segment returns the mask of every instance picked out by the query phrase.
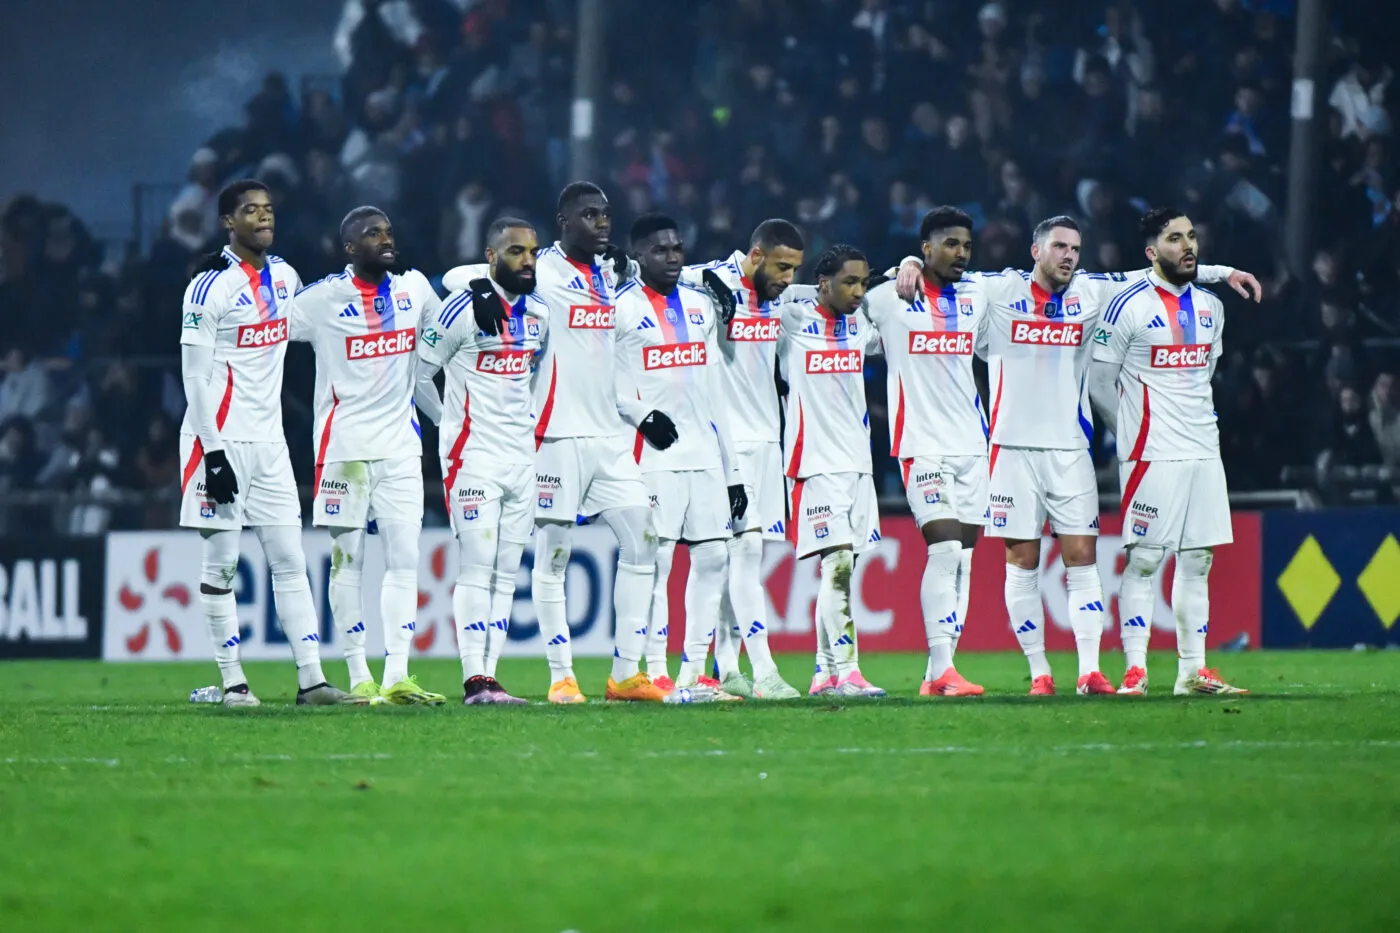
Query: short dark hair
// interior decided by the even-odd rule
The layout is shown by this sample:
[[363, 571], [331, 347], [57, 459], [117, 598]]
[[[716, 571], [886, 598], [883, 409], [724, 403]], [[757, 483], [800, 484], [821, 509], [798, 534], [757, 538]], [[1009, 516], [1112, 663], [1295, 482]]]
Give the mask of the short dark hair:
[[834, 244], [824, 251], [818, 258], [814, 267], [814, 274], [818, 277], [835, 275], [847, 261], [869, 262], [867, 258], [863, 252], [854, 246], [847, 244]]
[[1079, 226], [1075, 220], [1067, 215], [1057, 215], [1041, 221], [1033, 230], [1032, 243], [1040, 243], [1047, 237], [1053, 228], [1062, 227], [1081, 232]]
[[1147, 244], [1152, 244], [1169, 224], [1175, 219], [1186, 216], [1184, 212], [1173, 207], [1155, 208], [1143, 215], [1139, 223], [1139, 233]]
[[486, 232], [486, 242], [488, 246], [494, 247], [507, 230], [521, 228], [535, 230], [534, 225], [525, 219], [512, 216], [503, 216], [492, 222]]
[[362, 219], [373, 216], [383, 216], [387, 220], [387, 214], [377, 207], [366, 205], [353, 208], [343, 219], [340, 226], [340, 238], [343, 243], [350, 241], [353, 226]]
[[799, 228], [791, 222], [783, 219], [771, 218], [760, 223], [753, 231], [750, 241], [750, 248], [758, 246], [766, 252], [780, 246], [803, 252], [805, 248], [805, 241]]
[[238, 208], [244, 195], [252, 191], [268, 192], [267, 185], [255, 179], [241, 179], [232, 182], [225, 186], [220, 192], [217, 199], [217, 209], [220, 216], [232, 215]]
[[575, 181], [565, 186], [558, 197], [557, 206], [557, 213], [563, 213], [576, 201], [583, 196], [596, 195], [606, 199], [606, 195], [598, 185], [585, 181]]
[[649, 212], [638, 217], [632, 225], [630, 231], [630, 241], [634, 248], [641, 241], [654, 234], [664, 230], [679, 230], [679, 226], [676, 220], [666, 214], [658, 212]]
[[952, 206], [944, 205], [929, 210], [922, 219], [920, 226], [920, 241], [928, 240], [931, 234], [938, 231], [958, 227], [965, 227], [971, 232], [974, 226], [971, 216], [964, 211]]

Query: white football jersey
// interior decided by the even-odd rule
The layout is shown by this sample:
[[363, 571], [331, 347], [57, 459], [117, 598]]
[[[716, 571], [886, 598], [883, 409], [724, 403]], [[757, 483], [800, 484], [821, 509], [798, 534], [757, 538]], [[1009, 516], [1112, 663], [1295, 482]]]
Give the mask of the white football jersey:
[[890, 412], [891, 455], [897, 458], [986, 455], [988, 428], [972, 372], [973, 352], [986, 356], [987, 300], [978, 280], [964, 280], [937, 292], [921, 277], [921, 294], [911, 305], [898, 297], [893, 281], [878, 286], [867, 295], [867, 312], [881, 334], [888, 371], [887, 390]]
[[1223, 305], [1217, 296], [1197, 286], [1175, 287], [1153, 274], [1112, 300], [1093, 339], [1093, 359], [1122, 366], [1118, 379], [1117, 453], [1120, 461], [1209, 459], [1219, 457], [1219, 435], [1211, 381], [1215, 363], [1222, 354]]
[[[1108, 274], [1076, 272], [1065, 291], [1049, 293], [1035, 283], [1030, 272], [1009, 269], [999, 273], [969, 273], [965, 277], [981, 283], [988, 298], [988, 348], [990, 407], [990, 440], [992, 445], [1045, 449], [1087, 449], [1093, 433], [1086, 378], [1092, 339], [1104, 308], [1117, 293], [1145, 279], [1148, 269]], [[1198, 273], [1202, 281], [1222, 281], [1234, 271], [1228, 267], [1201, 266]]]
[[720, 367], [718, 386], [719, 398], [735, 442], [775, 442], [779, 440], [780, 422], [778, 398], [774, 377], [776, 351], [780, 322], [776, 307], [783, 299], [782, 295], [776, 302], [760, 301], [752, 281], [742, 273], [741, 263], [746, 254], [736, 250], [729, 258], [709, 263], [690, 266], [683, 272], [683, 281], [698, 286], [702, 283], [701, 273], [707, 269], [715, 272], [734, 294], [737, 302], [736, 314], [727, 328], [721, 328], [718, 342]]
[[547, 307], [535, 294], [523, 295], [507, 308], [511, 313], [500, 336], [487, 335], [476, 327], [470, 290], [451, 293], [436, 318], [425, 322], [417, 352], [422, 359], [445, 369], [445, 387], [439, 437], [439, 455], [450, 463], [460, 462], [467, 454], [480, 454], [506, 466], [533, 464], [536, 448], [533, 384], [539, 355], [548, 333]]
[[[210, 385], [219, 400], [215, 423], [224, 441], [249, 442], [284, 441], [281, 402], [285, 353], [290, 331], [285, 306], [301, 285], [296, 271], [279, 257], [268, 255], [261, 271], [242, 261], [228, 246], [222, 252], [228, 268], [203, 272], [189, 283], [184, 294], [181, 345], [211, 347], [215, 353]], [[190, 411], [185, 412], [181, 433], [194, 436], [197, 432]]]
[[537, 285], [535, 293], [548, 306], [549, 330], [535, 387], [538, 438], [613, 436], [631, 432], [618, 413], [615, 389], [615, 297], [617, 284], [612, 265], [599, 257], [590, 265], [567, 258], [558, 242], [540, 251], [536, 267]]
[[809, 296], [780, 302], [781, 328], [778, 351], [779, 365], [789, 385], [784, 434], [785, 474], [792, 479], [837, 472], [873, 473], [864, 380], [864, 358], [867, 350], [880, 342], [877, 329], [866, 314], [832, 315]]
[[673, 420], [679, 438], [665, 451], [656, 449], [638, 432], [633, 453], [643, 472], [724, 469], [737, 469], [737, 463], [729, 458], [728, 437], [717, 406], [718, 360], [716, 336], [718, 317], [707, 294], [682, 282], [668, 295], [659, 294], [639, 281], [629, 281], [617, 293], [617, 331], [619, 376], [618, 405], [639, 419], [653, 410], [660, 410]]
[[316, 356], [314, 449], [318, 466], [328, 462], [392, 459], [422, 454], [421, 431], [414, 405], [415, 351], [422, 321], [437, 318], [441, 301], [425, 277], [417, 270], [387, 275], [377, 284], [360, 281], [349, 268], [311, 284], [297, 294], [290, 307], [291, 339], [311, 342]]

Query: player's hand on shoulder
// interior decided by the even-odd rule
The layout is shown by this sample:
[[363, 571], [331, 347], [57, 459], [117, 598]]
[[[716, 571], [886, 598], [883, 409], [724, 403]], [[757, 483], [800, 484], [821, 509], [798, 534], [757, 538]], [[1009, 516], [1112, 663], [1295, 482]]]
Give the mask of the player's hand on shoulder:
[[726, 284], [717, 273], [710, 269], [705, 269], [702, 273], [702, 288], [710, 298], [719, 316], [720, 323], [726, 328], [737, 314], [737, 301], [733, 292]]
[[900, 298], [906, 302], [912, 302], [917, 298], [919, 281], [922, 271], [922, 265], [913, 257], [906, 257], [899, 266], [896, 278], [896, 291]]
[[1245, 270], [1235, 270], [1226, 281], [1240, 295], [1247, 299], [1252, 299], [1256, 304], [1261, 301], [1263, 291], [1260, 283], [1255, 276]]
[[479, 330], [492, 336], [498, 336], [503, 330], [507, 316], [505, 306], [491, 281], [485, 278], [472, 279], [468, 286], [472, 296], [473, 315]]

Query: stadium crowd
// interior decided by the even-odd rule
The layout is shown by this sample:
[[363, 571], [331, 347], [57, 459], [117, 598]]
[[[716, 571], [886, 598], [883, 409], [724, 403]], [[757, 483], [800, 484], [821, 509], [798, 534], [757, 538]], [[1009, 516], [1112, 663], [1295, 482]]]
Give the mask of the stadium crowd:
[[[1400, 466], [1400, 185], [1393, 153], [1395, 31], [1376, 28], [1389, 11], [1339, 11], [1326, 65], [1324, 131], [1311, 266], [1289, 272], [1282, 245], [1294, 23], [1289, 0], [1200, 0], [1187, 15], [1179, 6], [1086, 1], [1055, 4], [945, 0], [711, 0], [681, 5], [618, 0], [609, 4], [605, 90], [597, 107], [599, 181], [613, 198], [619, 230], [651, 208], [678, 216], [692, 261], [728, 255], [765, 216], [788, 216], [806, 231], [809, 257], [838, 240], [860, 244], [881, 263], [916, 252], [919, 217], [933, 204], [956, 203], [978, 222], [974, 268], [1024, 265], [1033, 223], [1061, 210], [1077, 217], [1085, 230], [1084, 268], [1105, 271], [1144, 265], [1133, 222], [1146, 206], [1174, 202], [1193, 214], [1209, 260], [1255, 271], [1267, 286], [1264, 310], [1232, 316], [1216, 390], [1231, 489], [1277, 489], [1286, 467], [1316, 466], [1315, 483], [1337, 467]], [[251, 174], [270, 186], [277, 209], [276, 249], [310, 282], [345, 264], [334, 232], [348, 208], [370, 202], [391, 213], [403, 255], [432, 276], [482, 255], [484, 229], [500, 214], [524, 215], [550, 231], [554, 196], [568, 180], [576, 4], [567, 0], [348, 0], [332, 41], [345, 70], [337, 91], [271, 74], [244, 109], [244, 125], [219, 130], [192, 156], [188, 176], [152, 249], [114, 264], [69, 208], [21, 195], [0, 212], [0, 311], [15, 325], [0, 358], [0, 490], [174, 491], [178, 467], [176, 424], [183, 407], [173, 342], [180, 292], [198, 255], [222, 239], [213, 200], [224, 181]], [[169, 526], [175, 518], [173, 494], [164, 507], [9, 508], [8, 524], [96, 532], [108, 523]], [[311, 475], [311, 355], [294, 346], [285, 384], [287, 431], [298, 476]], [[883, 418], [883, 373], [867, 378], [881, 491], [899, 488]], [[1100, 463], [1112, 448], [1095, 439]]]

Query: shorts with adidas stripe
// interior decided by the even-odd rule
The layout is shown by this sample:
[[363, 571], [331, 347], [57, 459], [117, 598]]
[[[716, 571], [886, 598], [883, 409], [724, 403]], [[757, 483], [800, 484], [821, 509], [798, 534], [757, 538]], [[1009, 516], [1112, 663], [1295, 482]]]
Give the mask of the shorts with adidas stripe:
[[880, 540], [878, 505], [872, 475], [865, 473], [842, 472], [816, 475], [789, 480], [791, 511], [787, 537], [796, 549], [796, 556], [800, 559], [830, 548], [851, 547], [857, 555], [872, 549]]
[[749, 502], [747, 511], [735, 526], [737, 532], [760, 530], [765, 540], [784, 541], [786, 528], [786, 490], [783, 476], [781, 445], [777, 442], [748, 442], [736, 441], [734, 445], [738, 468]]

